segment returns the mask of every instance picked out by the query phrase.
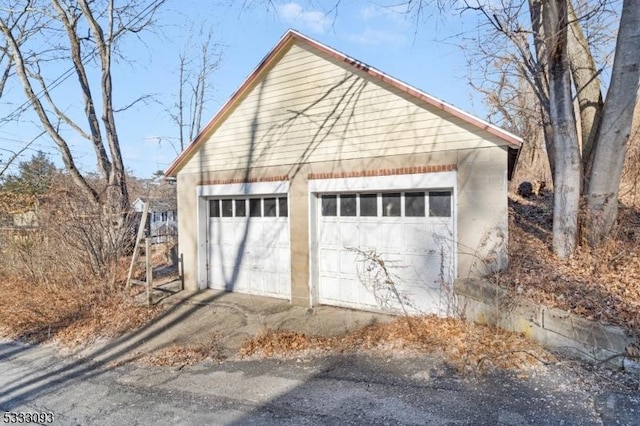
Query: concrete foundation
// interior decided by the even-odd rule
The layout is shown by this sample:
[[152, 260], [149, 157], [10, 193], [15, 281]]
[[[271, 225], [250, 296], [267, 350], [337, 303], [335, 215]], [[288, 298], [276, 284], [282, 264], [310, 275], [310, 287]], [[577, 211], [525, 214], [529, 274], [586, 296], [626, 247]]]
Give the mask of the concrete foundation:
[[639, 344], [638, 339], [622, 328], [585, 319], [559, 309], [551, 308], [525, 300], [514, 299], [513, 295], [486, 280], [478, 279], [459, 279], [454, 283], [458, 301], [459, 314], [467, 319], [483, 324], [493, 325], [509, 331], [521, 333], [548, 348], [559, 350], [581, 359], [604, 364], [610, 367], [627, 369], [640, 372], [640, 362], [628, 357], [628, 350]]

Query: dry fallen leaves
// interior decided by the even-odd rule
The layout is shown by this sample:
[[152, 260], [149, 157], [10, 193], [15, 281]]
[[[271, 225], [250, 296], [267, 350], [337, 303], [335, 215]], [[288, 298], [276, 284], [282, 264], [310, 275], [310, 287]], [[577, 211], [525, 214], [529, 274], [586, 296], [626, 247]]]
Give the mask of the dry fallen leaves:
[[218, 355], [218, 351], [215, 345], [200, 345], [194, 344], [192, 345], [174, 345], [169, 348], [162, 351], [146, 355], [138, 359], [139, 362], [152, 365], [161, 366], [182, 367], [199, 363], [207, 359], [216, 358]]
[[109, 289], [98, 283], [87, 283], [83, 286], [68, 284], [49, 285], [32, 283], [26, 280], [10, 279], [6, 277], [0, 277], [0, 292], [4, 295], [0, 300], [0, 332], [6, 337], [34, 342], [55, 341], [71, 346], [87, 343], [101, 337], [113, 337], [148, 323], [160, 312], [161, 308], [150, 308], [138, 305], [122, 291], [115, 289]]
[[[546, 194], [530, 201], [516, 196], [510, 200], [510, 264], [508, 270], [495, 277], [497, 282], [519, 295], [549, 306], [567, 310], [584, 317], [622, 326], [640, 335], [640, 210], [621, 207], [618, 227], [610, 239], [600, 248], [593, 250], [582, 246], [571, 260], [558, 260], [551, 252], [551, 233], [552, 195]], [[548, 362], [554, 358], [534, 343], [520, 336], [451, 318], [424, 317], [407, 320], [403, 318], [388, 324], [371, 326], [340, 337], [316, 337], [288, 331], [269, 331], [246, 342], [241, 352], [245, 356], [293, 356], [306, 351], [342, 351], [364, 349], [374, 349], [391, 351], [410, 350], [445, 354], [448, 360], [460, 369], [483, 368], [490, 365], [518, 369], [542, 362]]]
[[388, 354], [411, 353], [428, 353], [441, 355], [460, 370], [482, 370], [490, 366], [515, 369], [524, 369], [554, 360], [553, 356], [536, 344], [517, 334], [502, 331], [452, 318], [442, 318], [434, 316], [409, 318], [402, 317], [390, 323], [374, 325], [355, 330], [343, 336], [306, 336], [305, 334], [291, 331], [267, 331], [256, 337], [245, 342], [240, 352], [244, 357], [295, 357], [303, 354], [329, 352], [341, 352], [367, 350]]
[[551, 253], [551, 220], [553, 197], [549, 192], [539, 198], [526, 200], [513, 195], [510, 201], [509, 256], [510, 261], [508, 270], [496, 277], [500, 284], [534, 301], [569, 311], [587, 318], [621, 326], [640, 335], [640, 211], [634, 208], [620, 207], [617, 227], [602, 247], [592, 249], [583, 244], [571, 259], [559, 260]]

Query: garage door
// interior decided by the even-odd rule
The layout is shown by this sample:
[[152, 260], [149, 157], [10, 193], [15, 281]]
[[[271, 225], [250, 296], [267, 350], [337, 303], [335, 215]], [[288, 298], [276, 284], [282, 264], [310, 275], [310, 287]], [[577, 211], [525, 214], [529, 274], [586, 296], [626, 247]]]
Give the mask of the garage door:
[[290, 298], [290, 263], [287, 196], [267, 196], [265, 197], [240, 197], [213, 199], [209, 200], [208, 251], [209, 283], [210, 288], [283, 298]]
[[453, 206], [451, 190], [379, 192], [324, 194], [318, 197], [319, 209], [318, 222], [318, 253], [319, 297], [320, 303], [367, 309], [390, 309], [396, 311], [406, 310], [415, 313], [446, 313], [451, 286], [454, 277]]

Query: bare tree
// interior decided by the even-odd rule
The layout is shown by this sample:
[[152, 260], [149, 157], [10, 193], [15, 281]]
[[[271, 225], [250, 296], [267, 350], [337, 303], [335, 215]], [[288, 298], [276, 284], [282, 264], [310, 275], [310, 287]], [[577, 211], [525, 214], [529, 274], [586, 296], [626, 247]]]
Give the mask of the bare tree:
[[500, 67], [492, 70], [494, 75], [489, 75], [488, 71], [484, 69], [482, 83], [495, 79], [492, 85], [488, 87], [471, 82], [472, 87], [483, 95], [483, 101], [488, 109], [488, 122], [500, 122], [502, 127], [514, 134], [520, 135], [525, 142], [520, 149], [511, 182], [516, 187], [517, 182], [538, 180], [550, 185], [552, 181], [550, 164], [545, 146], [545, 130], [548, 126], [548, 118], [543, 113], [535, 94], [526, 80], [521, 76], [517, 75], [512, 78], [508, 69], [510, 65], [501, 61], [495, 64]]
[[[106, 264], [118, 255], [126, 220], [125, 213], [128, 207], [128, 194], [115, 115], [112, 75], [112, 65], [120, 39], [127, 34], [137, 34], [153, 22], [155, 13], [165, 0], [131, 0], [118, 4], [113, 0], [32, 0], [25, 2], [18, 2], [0, 10], [0, 31], [17, 77], [27, 99], [26, 103], [35, 113], [46, 134], [54, 141], [60, 152], [66, 171], [79, 191], [83, 194], [90, 206], [100, 213], [105, 226], [100, 238], [105, 249], [95, 261]], [[78, 167], [69, 142], [69, 130], [87, 142], [93, 149], [101, 182], [89, 179]], [[61, 84], [71, 84], [65, 79], [75, 75], [75, 88], [80, 95], [70, 103], [69, 98], [72, 88], [65, 87], [64, 94], [54, 89]], [[44, 73], [54, 64], [61, 64], [69, 70], [54, 80]], [[73, 113], [73, 103], [82, 103], [82, 112]], [[26, 35], [20, 28], [31, 28]]]
[[221, 57], [220, 46], [213, 42], [213, 34], [211, 30], [205, 35], [201, 29], [199, 36], [205, 38], [200, 44], [196, 53], [192, 51], [193, 38], [189, 37], [186, 42], [184, 48], [179, 56], [178, 75], [178, 89], [177, 100], [169, 112], [172, 119], [177, 124], [179, 135], [179, 152], [183, 151], [186, 145], [195, 138], [202, 128], [203, 112], [212, 88], [211, 77], [213, 73], [219, 66]]
[[[5, 42], [0, 48], [0, 68], [2, 71], [0, 75], [0, 99], [3, 96], [6, 83], [9, 77], [13, 67], [13, 63], [10, 53], [9, 55], [8, 44], [5, 40]], [[21, 27], [18, 31], [22, 32], [25, 30]], [[18, 40], [22, 39], [18, 36]]]
[[567, 8], [567, 52], [568, 60], [575, 86], [575, 97], [577, 98], [580, 118], [580, 132], [582, 148], [582, 166], [587, 169], [591, 160], [601, 112], [603, 104], [602, 92], [599, 75], [603, 68], [598, 69], [591, 48], [583, 30], [580, 19], [576, 15], [571, 2], [567, 2]]
[[[13, 72], [14, 64], [12, 56], [9, 47], [9, 41], [4, 39], [0, 49], [0, 99], [2, 99], [5, 92], [5, 88], [9, 79]], [[15, 42], [19, 47], [24, 43], [26, 39], [34, 34], [38, 23], [28, 19], [23, 19], [12, 23], [12, 31], [15, 35]], [[0, 161], [0, 178], [4, 175], [11, 166], [42, 134], [42, 133], [30, 141], [25, 143], [15, 151], [4, 148], [1, 149], [9, 154], [4, 161]], [[0, 118], [0, 122], [8, 121], [16, 118], [24, 110], [20, 107], [18, 110], [6, 117]], [[16, 4], [10, 2], [6, 4], [6, 9], [14, 9]]]
[[[625, 0], [621, 3], [607, 0], [580, 1], [560, 0], [504, 0], [500, 2], [481, 0], [459, 0], [451, 2], [420, 0], [409, 0], [408, 4], [417, 14], [428, 4], [435, 4], [442, 8], [453, 5], [461, 11], [474, 11], [484, 18], [480, 45], [489, 45], [494, 48], [507, 40], [503, 50], [487, 54], [484, 63], [493, 66], [498, 60], [507, 63], [508, 77], [526, 80], [539, 102], [546, 144], [555, 187], [553, 247], [555, 253], [562, 258], [571, 256], [578, 242], [578, 218], [580, 211], [580, 196], [586, 198], [583, 228], [590, 244], [596, 245], [611, 232], [617, 215], [617, 200], [625, 154], [630, 132], [633, 109], [636, 104], [640, 74], [640, 1]], [[610, 40], [616, 51], [607, 92], [603, 97], [600, 79], [608, 65], [606, 47]], [[490, 91], [495, 82], [490, 81], [484, 91]], [[605, 55], [597, 56], [604, 45]], [[611, 34], [619, 32], [614, 42]], [[578, 101], [574, 111], [574, 99]]]
[[625, 165], [623, 171], [623, 175], [621, 179], [621, 192], [620, 199], [630, 205], [640, 207], [640, 117], [640, 99], [635, 108], [632, 131], [629, 146], [625, 160]]

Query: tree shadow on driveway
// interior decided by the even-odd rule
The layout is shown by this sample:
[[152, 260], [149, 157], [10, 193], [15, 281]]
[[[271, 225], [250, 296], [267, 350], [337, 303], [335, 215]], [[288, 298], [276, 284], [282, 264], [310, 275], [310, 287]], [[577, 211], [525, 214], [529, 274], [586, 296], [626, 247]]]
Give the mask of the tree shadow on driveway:
[[[154, 321], [131, 333], [124, 335], [105, 345], [83, 354], [82, 358], [60, 367], [41, 374], [32, 374], [31, 378], [23, 377], [5, 387], [1, 388], [0, 405], [4, 411], [9, 411], [22, 401], [34, 398], [40, 393], [49, 389], [53, 381], [57, 386], [77, 379], [86, 379], [100, 375], [112, 368], [109, 364], [131, 354], [145, 343], [177, 326], [188, 318], [197, 314], [209, 304], [221, 298], [225, 293], [214, 293], [207, 297], [198, 299], [198, 303], [185, 308], [190, 300], [194, 300], [198, 292], [187, 297], [179, 304], [172, 306], [157, 317]], [[29, 347], [15, 346], [8, 351], [0, 354], [0, 361], [16, 355], [25, 350]]]

